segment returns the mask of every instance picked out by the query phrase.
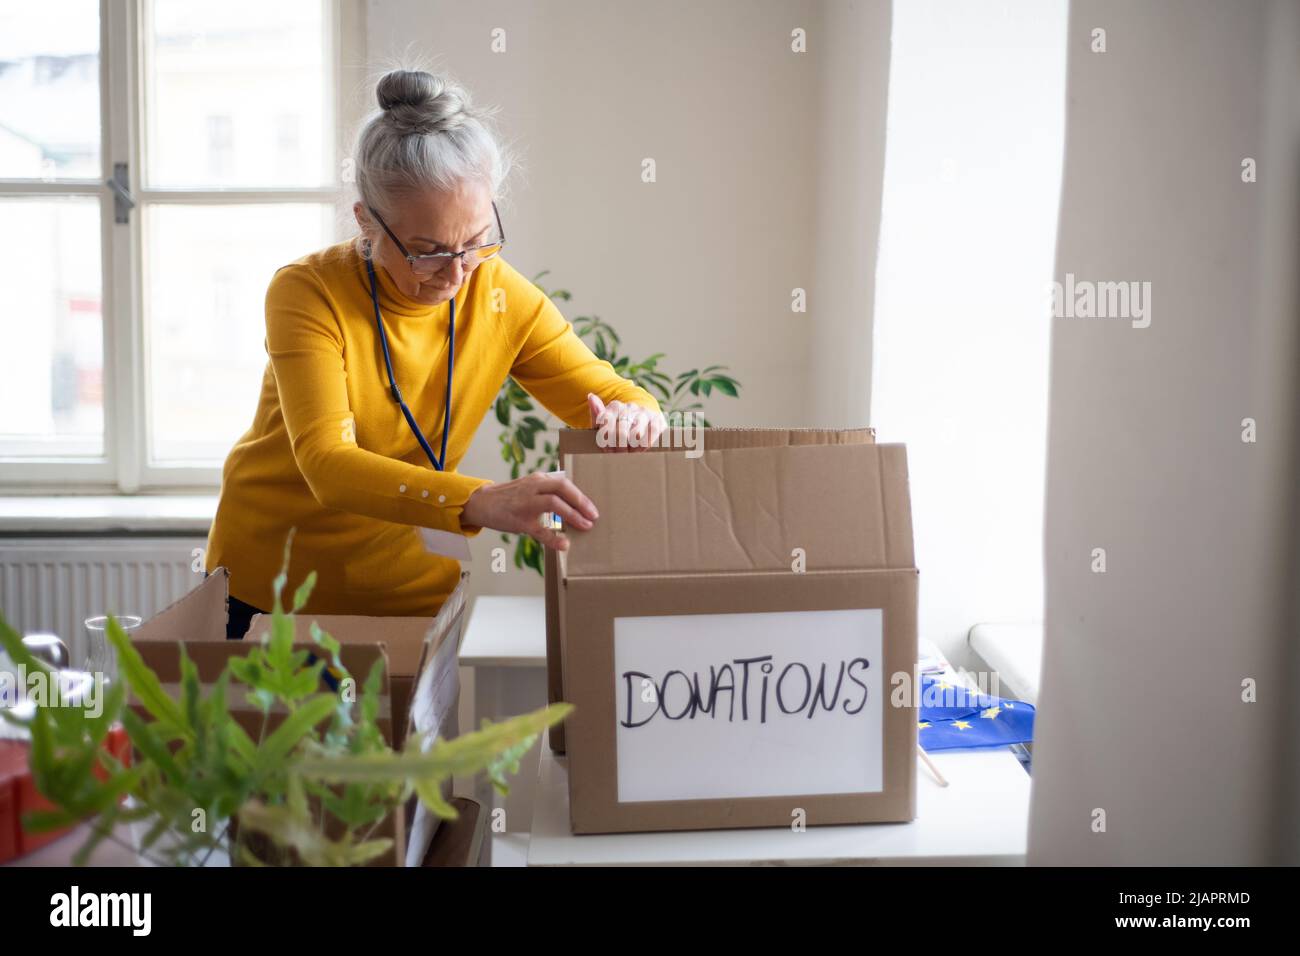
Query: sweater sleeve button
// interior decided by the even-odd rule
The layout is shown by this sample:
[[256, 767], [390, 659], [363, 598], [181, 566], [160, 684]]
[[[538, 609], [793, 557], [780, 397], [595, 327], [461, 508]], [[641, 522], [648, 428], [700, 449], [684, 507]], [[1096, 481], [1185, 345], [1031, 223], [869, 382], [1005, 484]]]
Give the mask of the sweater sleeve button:
[[446, 498], [445, 494], [439, 494], [438, 499], [439, 503], [445, 503], [446, 499]]
[[429, 490], [425, 489], [421, 491], [421, 497], [423, 498], [427, 498], [429, 494]]
[[405, 493], [407, 487], [404, 483], [399, 486], [399, 493]]

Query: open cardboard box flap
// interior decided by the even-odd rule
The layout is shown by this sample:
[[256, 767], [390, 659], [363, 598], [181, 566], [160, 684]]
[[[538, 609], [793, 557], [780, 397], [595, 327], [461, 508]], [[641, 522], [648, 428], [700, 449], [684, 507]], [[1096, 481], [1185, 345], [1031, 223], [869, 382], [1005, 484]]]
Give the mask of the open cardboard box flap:
[[914, 565], [905, 451], [902, 445], [811, 446], [707, 449], [695, 460], [681, 455], [567, 455], [564, 461], [565, 472], [602, 510], [602, 518], [591, 530], [567, 529], [571, 548], [559, 556], [561, 578], [605, 575], [790, 570], [796, 548], [803, 549], [809, 570], [907, 569]]
[[[313, 621], [342, 645], [341, 655], [346, 667], [349, 653], [360, 647], [375, 646], [382, 648], [386, 658], [393, 714], [398, 717], [392, 740], [395, 749], [401, 748], [411, 727], [424, 731], [441, 727], [445, 737], [448, 720], [454, 720], [454, 711], [459, 692], [457, 661], [463, 626], [466, 572], [462, 574], [462, 580], [435, 617], [385, 617], [358, 615], [322, 615], [300, 614], [294, 616], [295, 643], [311, 643], [310, 626]], [[271, 617], [259, 614], [251, 619], [247, 640], [259, 640], [271, 627]], [[418, 698], [420, 705], [413, 708], [411, 702], [420, 676], [427, 671], [423, 692]], [[349, 666], [349, 672], [362, 681], [369, 670], [356, 670]], [[425, 666], [429, 660], [435, 661], [432, 667]]]
[[133, 641], [224, 641], [228, 614], [229, 569], [220, 567], [211, 572], [201, 583], [176, 601], [141, 624], [132, 634]]
[[[852, 444], [875, 443], [875, 430], [869, 426], [846, 429], [832, 429], [805, 427], [789, 428], [738, 427], [702, 428], [693, 432], [686, 430], [684, 434], [700, 437], [701, 447], [716, 450], [759, 447], [778, 447], [809, 444]], [[562, 461], [565, 454], [594, 454], [602, 451], [597, 442], [598, 431], [594, 429], [576, 429], [566, 428], [560, 430], [558, 450]], [[643, 450], [647, 452], [671, 452], [680, 454], [683, 448], [664, 442]]]

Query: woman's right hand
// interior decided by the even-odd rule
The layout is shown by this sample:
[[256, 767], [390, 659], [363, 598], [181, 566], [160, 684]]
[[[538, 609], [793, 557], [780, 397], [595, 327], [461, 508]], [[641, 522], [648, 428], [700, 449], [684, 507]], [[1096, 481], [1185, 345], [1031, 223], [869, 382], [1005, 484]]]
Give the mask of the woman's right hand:
[[531, 536], [544, 546], [558, 550], [567, 550], [569, 540], [561, 533], [543, 526], [541, 517], [549, 511], [558, 514], [566, 525], [588, 531], [599, 516], [595, 506], [567, 477], [538, 472], [512, 481], [483, 485], [470, 495], [462, 510], [461, 519], [463, 523], [510, 533], [523, 533]]

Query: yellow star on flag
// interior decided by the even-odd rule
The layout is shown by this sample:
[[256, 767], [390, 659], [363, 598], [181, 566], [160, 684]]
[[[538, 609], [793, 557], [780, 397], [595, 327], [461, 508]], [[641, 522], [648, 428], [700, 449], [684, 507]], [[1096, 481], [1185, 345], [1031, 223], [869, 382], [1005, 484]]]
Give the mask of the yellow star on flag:
[[926, 721], [921, 721], [918, 725], [918, 729], [923, 729], [927, 728], [931, 726], [930, 722]]
[[971, 725], [967, 722], [962, 720], [955, 720], [952, 725], [957, 729], [961, 730], [970, 729]]
[[1000, 707], [994, 706], [983, 711], [980, 716], [983, 718], [992, 719], [997, 717], [1000, 712]]

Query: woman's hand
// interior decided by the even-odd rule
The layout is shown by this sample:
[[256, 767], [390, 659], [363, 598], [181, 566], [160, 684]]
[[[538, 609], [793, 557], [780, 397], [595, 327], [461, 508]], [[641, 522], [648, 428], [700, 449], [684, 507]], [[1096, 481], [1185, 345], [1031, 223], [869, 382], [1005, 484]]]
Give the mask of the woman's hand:
[[653, 446], [668, 425], [661, 412], [650, 410], [634, 404], [613, 401], [606, 405], [594, 393], [588, 393], [588, 401], [593, 430], [607, 429], [615, 440], [600, 447], [606, 450], [620, 451], [641, 450]]
[[[483, 485], [470, 496], [462, 510], [463, 523], [510, 533], [527, 533], [544, 546], [558, 550], [567, 550], [569, 540], [561, 533], [542, 524], [543, 516], [550, 512], [559, 515], [565, 524], [583, 530], [589, 530], [599, 516], [595, 506], [569, 478], [538, 472], [510, 482]], [[640, 450], [654, 445], [668, 425], [662, 413], [615, 400], [606, 406], [597, 395], [589, 393], [588, 400], [593, 429], [609, 428], [615, 439], [605, 450]]]
[[483, 485], [470, 495], [462, 510], [462, 522], [509, 533], [523, 533], [531, 536], [544, 546], [559, 550], [567, 550], [568, 540], [563, 534], [542, 525], [543, 515], [549, 512], [558, 514], [565, 524], [583, 530], [589, 530], [598, 516], [595, 506], [568, 478], [539, 472], [508, 482]]

